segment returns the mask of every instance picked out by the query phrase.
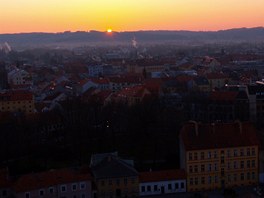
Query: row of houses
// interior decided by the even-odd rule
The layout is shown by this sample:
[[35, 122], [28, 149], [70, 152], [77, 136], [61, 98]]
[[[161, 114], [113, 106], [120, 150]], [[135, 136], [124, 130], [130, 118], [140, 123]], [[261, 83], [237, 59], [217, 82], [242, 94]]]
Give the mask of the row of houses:
[[100, 197], [104, 198], [119, 197], [132, 197], [163, 194], [193, 192], [209, 190], [230, 188], [242, 186], [255, 185], [263, 180], [262, 168], [263, 160], [259, 161], [259, 157], [261, 153], [259, 141], [256, 131], [252, 124], [248, 122], [219, 123], [203, 124], [193, 121], [189, 121], [183, 127], [180, 132], [180, 169], [162, 170], [156, 171], [138, 172], [134, 166], [133, 160], [126, 160], [119, 157], [117, 152], [113, 153], [96, 154], [91, 156], [90, 165], [82, 168], [69, 168], [57, 170], [51, 170], [39, 173], [32, 173], [20, 176], [16, 180], [11, 180], [8, 175], [8, 171], [3, 169], [0, 173], [0, 197], [9, 197], [10, 194], [20, 198], [49, 197], [77, 197], [81, 198]]

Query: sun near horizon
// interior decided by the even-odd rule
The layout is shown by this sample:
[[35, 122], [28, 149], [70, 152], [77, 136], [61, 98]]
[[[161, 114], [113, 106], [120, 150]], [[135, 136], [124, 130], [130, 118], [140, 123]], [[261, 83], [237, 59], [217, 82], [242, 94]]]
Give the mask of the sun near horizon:
[[[241, 1], [235, 0], [162, 0], [141, 0], [140, 2], [133, 0], [98, 0], [94, 1], [80, 0], [44, 0], [28, 0], [24, 1], [20, 0], [11, 0], [13, 1], [0, 0], [2, 10], [0, 14], [0, 33], [15, 33], [38, 32], [64, 32], [65, 30], [74, 31], [83, 31], [96, 30], [109, 32], [113, 29], [118, 32], [127, 31], [150, 30], [180, 30], [203, 31], [211, 31], [235, 28], [244, 27], [255, 27], [264, 26], [264, 14], [263, 10], [264, 4], [264, 0], [245, 0]], [[111, 28], [107, 25], [111, 24]]]
[[110, 28], [108, 28], [107, 31], [107, 33], [112, 33], [112, 29]]

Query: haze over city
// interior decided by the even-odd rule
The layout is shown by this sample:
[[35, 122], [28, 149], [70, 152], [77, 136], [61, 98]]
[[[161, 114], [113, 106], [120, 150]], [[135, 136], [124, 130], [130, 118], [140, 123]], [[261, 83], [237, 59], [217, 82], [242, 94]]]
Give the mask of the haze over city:
[[1, 9], [0, 14], [0, 198], [187, 198], [233, 197], [246, 198], [264, 198], [264, 0], [92, 0], [0, 0]]
[[177, 0], [142, 0], [138, 1], [130, 0], [123, 1], [119, 0], [98, 0], [94, 1], [80, 0], [73, 1], [69, 0], [48, 0], [44, 1], [36, 0], [11, 0], [13, 1], [0, 0], [1, 5], [0, 24], [0, 33], [42, 32], [86, 31], [92, 30], [105, 31], [110, 28], [116, 31], [160, 30], [181, 30], [204, 31], [218, 30], [245, 27], [256, 27], [264, 25], [264, 15], [263, 13], [264, 1], [260, 0], [244, 0], [240, 1], [236, 0]]

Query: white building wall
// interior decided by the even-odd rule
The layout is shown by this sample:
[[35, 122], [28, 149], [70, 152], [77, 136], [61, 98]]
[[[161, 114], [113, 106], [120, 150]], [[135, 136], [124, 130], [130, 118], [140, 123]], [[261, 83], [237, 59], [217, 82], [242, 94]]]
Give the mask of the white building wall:
[[[175, 193], [186, 192], [186, 180], [173, 180], [169, 181], [164, 181], [150, 182], [140, 183], [139, 188], [139, 195], [142, 196], [153, 195], [166, 194]], [[155, 186], [157, 186], [156, 188], [155, 190]], [[171, 190], [170, 188], [171, 186]]]

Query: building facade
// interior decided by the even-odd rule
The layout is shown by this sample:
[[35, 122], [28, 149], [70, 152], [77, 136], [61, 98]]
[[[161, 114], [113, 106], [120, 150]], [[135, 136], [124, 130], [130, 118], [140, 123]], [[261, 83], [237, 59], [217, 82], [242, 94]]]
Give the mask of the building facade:
[[22, 112], [27, 114], [34, 113], [35, 108], [34, 101], [34, 97], [32, 93], [27, 91], [15, 90], [17, 91], [8, 91], [0, 93], [0, 112]]
[[184, 170], [180, 170], [177, 169], [173, 170], [155, 171], [143, 172], [139, 173], [139, 195], [142, 196], [157, 195], [168, 194], [186, 192], [186, 175]]
[[196, 122], [191, 122], [186, 124], [185, 124], [181, 131], [180, 138], [180, 142], [181, 168], [185, 169], [187, 173], [187, 189], [189, 192], [194, 191], [198, 191], [229, 188], [231, 187], [252, 185], [258, 183], [258, 154], [259, 146], [258, 139], [256, 135], [256, 131], [250, 123], [244, 123], [238, 122], [225, 124], [221, 123], [215, 124], [199, 124]]
[[79, 171], [71, 169], [62, 169], [58, 170], [54, 170], [38, 173], [34, 173], [26, 175], [21, 176], [15, 183], [14, 188], [15, 194], [17, 198], [36, 198], [40, 197], [45, 198], [63, 198], [61, 197], [68, 198], [91, 198], [92, 196], [91, 178], [90, 174], [86, 173], [80, 173]]
[[109, 155], [97, 164], [91, 167], [92, 172], [94, 177], [94, 181], [97, 188], [97, 198], [108, 198], [125, 197], [129, 198], [130, 197], [137, 197], [139, 193], [138, 190], [139, 183], [138, 176], [138, 172], [134, 168], [123, 160], [114, 155], [109, 154]]

